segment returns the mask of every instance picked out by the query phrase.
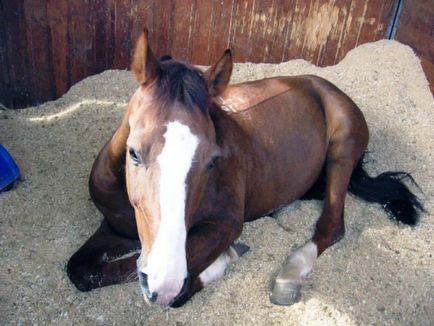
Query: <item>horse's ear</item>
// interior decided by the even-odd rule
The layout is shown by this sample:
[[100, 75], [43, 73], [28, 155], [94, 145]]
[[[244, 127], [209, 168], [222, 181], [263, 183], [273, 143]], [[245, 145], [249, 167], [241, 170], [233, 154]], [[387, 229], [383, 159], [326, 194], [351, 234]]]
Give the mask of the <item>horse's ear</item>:
[[216, 96], [223, 92], [227, 86], [229, 82], [231, 76], [233, 65], [231, 49], [227, 49], [219, 60], [212, 66], [204, 72], [204, 76], [208, 83], [209, 91], [212, 96]]
[[160, 72], [160, 66], [158, 61], [154, 55], [149, 45], [148, 38], [148, 32], [147, 28], [145, 28], [136, 43], [131, 69], [137, 81], [141, 84], [145, 84], [150, 82], [159, 76]]

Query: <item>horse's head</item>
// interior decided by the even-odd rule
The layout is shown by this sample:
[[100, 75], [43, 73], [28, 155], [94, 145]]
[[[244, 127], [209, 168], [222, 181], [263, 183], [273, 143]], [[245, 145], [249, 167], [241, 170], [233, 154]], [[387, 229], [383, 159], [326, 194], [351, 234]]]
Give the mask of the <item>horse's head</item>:
[[172, 59], [157, 60], [148, 44], [146, 29], [137, 42], [132, 65], [132, 71], [140, 85], [130, 101], [128, 110], [130, 131], [127, 141], [126, 176], [129, 199], [134, 208], [138, 231], [142, 245], [142, 254], [138, 261], [138, 271], [145, 298], [163, 304], [169, 304], [180, 292], [187, 279], [186, 242], [187, 234], [193, 223], [192, 218], [200, 203], [203, 192], [221, 153], [216, 141], [215, 129], [209, 111], [213, 98], [223, 91], [229, 82], [232, 69], [232, 55], [228, 49], [219, 61], [204, 73], [189, 65]]

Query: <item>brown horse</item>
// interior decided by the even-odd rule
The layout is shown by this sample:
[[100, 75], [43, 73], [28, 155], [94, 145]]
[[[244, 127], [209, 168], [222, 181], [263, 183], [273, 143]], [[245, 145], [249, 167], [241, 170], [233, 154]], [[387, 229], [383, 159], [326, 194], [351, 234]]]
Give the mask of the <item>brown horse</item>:
[[314, 76], [280, 77], [228, 86], [232, 68], [232, 54], [228, 49], [218, 62], [204, 73], [189, 65], [167, 57], [158, 61], [149, 48], [146, 29], [137, 42], [132, 68], [139, 85], [130, 102], [120, 126], [100, 152], [93, 166], [90, 178], [90, 193], [95, 204], [105, 217], [102, 224], [92, 237], [72, 256], [67, 267], [69, 277], [79, 290], [86, 291], [99, 287], [131, 281], [138, 275], [145, 300], [165, 305], [180, 306], [196, 292], [223, 275], [228, 265], [247, 250], [246, 246], [234, 243], [241, 233], [244, 223], [268, 214], [299, 198], [325, 198], [324, 206], [311, 240], [287, 258], [273, 285], [271, 301], [278, 304], [289, 304], [298, 299], [302, 282], [321, 253], [344, 236], [344, 202], [347, 190], [368, 201], [380, 203], [392, 217], [404, 223], [414, 225], [423, 206], [400, 180], [410, 175], [402, 172], [386, 172], [372, 179], [363, 169], [362, 158], [368, 143], [368, 129], [362, 113], [350, 98], [328, 81]]

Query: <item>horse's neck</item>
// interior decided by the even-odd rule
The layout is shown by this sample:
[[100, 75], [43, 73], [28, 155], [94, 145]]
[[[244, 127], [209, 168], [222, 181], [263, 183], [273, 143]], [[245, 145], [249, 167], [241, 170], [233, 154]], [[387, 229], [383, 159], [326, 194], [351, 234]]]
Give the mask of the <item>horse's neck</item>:
[[250, 138], [245, 132], [242, 127], [235, 118], [235, 115], [229, 114], [216, 104], [214, 104], [211, 110], [212, 112], [211, 116], [216, 131], [217, 143], [221, 148], [225, 154], [225, 156], [232, 156], [234, 155], [240, 158], [245, 156], [248, 154], [248, 150]]
[[128, 121], [129, 117], [129, 112], [127, 108], [120, 125], [112, 137], [109, 143], [108, 148], [109, 164], [111, 168], [117, 169], [122, 162], [119, 161], [123, 159], [126, 149], [126, 143], [129, 133], [129, 125]]

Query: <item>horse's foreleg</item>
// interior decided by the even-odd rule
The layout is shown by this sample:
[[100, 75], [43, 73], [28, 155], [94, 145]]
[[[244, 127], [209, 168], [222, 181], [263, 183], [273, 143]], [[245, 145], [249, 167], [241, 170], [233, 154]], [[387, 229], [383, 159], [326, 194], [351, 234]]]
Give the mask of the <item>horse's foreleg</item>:
[[204, 287], [214, 281], [218, 280], [223, 276], [225, 271], [230, 264], [235, 261], [250, 249], [247, 245], [241, 243], [237, 243], [232, 245], [224, 252], [208, 267], [199, 275], [199, 278]]
[[100, 227], [70, 259], [67, 265], [67, 273], [70, 279], [80, 291], [89, 291], [96, 288], [137, 280], [136, 263], [141, 246], [139, 240], [130, 239], [118, 236], [108, 226], [104, 220]]
[[222, 276], [229, 265], [248, 250], [247, 246], [240, 244], [232, 244], [240, 234], [242, 229], [242, 222], [236, 223], [219, 223], [205, 223], [196, 227], [189, 234], [187, 240], [187, 262], [189, 278], [180, 293], [171, 304], [172, 307], [178, 307], [182, 305], [194, 294], [213, 281], [218, 279]]
[[300, 296], [300, 288], [306, 277], [312, 270], [317, 257], [328, 247], [342, 239], [345, 230], [343, 213], [345, 198], [350, 178], [356, 161], [352, 159], [330, 159], [327, 164], [327, 175], [326, 196], [323, 211], [317, 223], [312, 240], [289, 256], [284, 263], [282, 268], [277, 277], [271, 294], [270, 299], [274, 304], [288, 305], [297, 301]]

